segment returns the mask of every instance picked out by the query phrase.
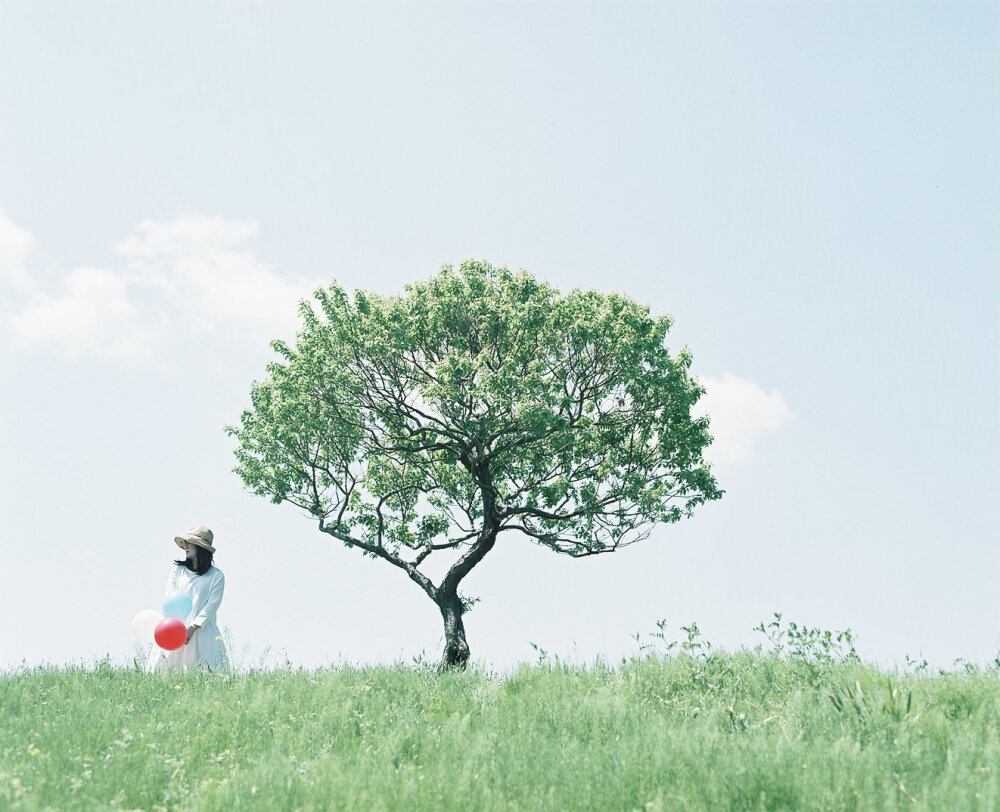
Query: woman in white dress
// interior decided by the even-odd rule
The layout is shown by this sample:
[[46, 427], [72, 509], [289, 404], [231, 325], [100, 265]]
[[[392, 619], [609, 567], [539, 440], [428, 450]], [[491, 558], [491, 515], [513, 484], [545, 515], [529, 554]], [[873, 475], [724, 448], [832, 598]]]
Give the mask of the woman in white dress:
[[217, 623], [216, 615], [223, 596], [225, 581], [223, 573], [213, 563], [214, 547], [212, 530], [203, 526], [195, 526], [182, 536], [175, 537], [174, 542], [185, 551], [185, 558], [173, 562], [167, 581], [165, 598], [182, 592], [192, 599], [192, 610], [184, 621], [187, 628], [187, 642], [177, 650], [167, 651], [154, 644], [147, 665], [147, 672], [186, 670], [190, 667], [199, 666], [218, 671], [229, 670], [228, 656]]

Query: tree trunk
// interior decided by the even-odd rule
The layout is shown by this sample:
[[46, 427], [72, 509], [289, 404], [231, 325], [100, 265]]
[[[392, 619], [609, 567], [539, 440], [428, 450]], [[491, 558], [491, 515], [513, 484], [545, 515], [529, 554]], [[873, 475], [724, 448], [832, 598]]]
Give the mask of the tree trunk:
[[456, 591], [440, 596], [438, 603], [444, 622], [445, 644], [440, 665], [440, 669], [465, 669], [470, 656], [470, 651], [467, 643], [462, 616], [463, 612], [462, 603]]

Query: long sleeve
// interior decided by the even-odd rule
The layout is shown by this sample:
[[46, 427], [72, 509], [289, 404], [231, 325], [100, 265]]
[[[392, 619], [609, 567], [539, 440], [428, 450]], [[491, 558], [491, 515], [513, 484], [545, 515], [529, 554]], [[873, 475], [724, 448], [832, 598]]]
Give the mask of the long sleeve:
[[174, 595], [177, 591], [178, 576], [180, 567], [177, 565], [173, 565], [168, 576], [164, 597], [166, 598]]
[[222, 600], [223, 596], [225, 581], [224, 575], [221, 571], [217, 571], [216, 577], [210, 588], [208, 596], [204, 606], [192, 621], [192, 625], [198, 626], [202, 626], [209, 620], [215, 620], [216, 614]]

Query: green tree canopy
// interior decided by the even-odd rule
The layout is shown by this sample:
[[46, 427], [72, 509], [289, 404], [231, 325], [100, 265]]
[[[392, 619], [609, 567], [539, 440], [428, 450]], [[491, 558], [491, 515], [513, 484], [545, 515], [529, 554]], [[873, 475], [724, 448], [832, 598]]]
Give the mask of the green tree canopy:
[[[701, 453], [711, 441], [707, 418], [692, 419], [691, 408], [705, 391], [687, 374], [692, 358], [686, 347], [671, 357], [664, 343], [671, 321], [624, 295], [576, 289], [564, 294], [529, 274], [467, 260], [456, 270], [447, 265], [429, 280], [407, 285], [402, 295], [382, 296], [358, 290], [352, 298], [335, 282], [300, 304], [302, 326], [294, 346], [279, 342], [271, 344], [282, 360], [268, 365], [266, 379], [251, 386], [252, 407], [242, 413], [240, 426], [226, 428], [237, 440], [235, 471], [254, 493], [297, 505], [319, 520], [320, 531], [404, 571], [439, 606], [445, 625], [444, 666], [464, 665], [469, 656], [458, 584], [493, 547], [500, 533], [515, 534], [574, 557], [610, 552], [647, 537], [657, 523], [676, 522], [696, 506], [723, 495]], [[437, 584], [420, 569], [430, 556], [450, 554], [453, 562]]]

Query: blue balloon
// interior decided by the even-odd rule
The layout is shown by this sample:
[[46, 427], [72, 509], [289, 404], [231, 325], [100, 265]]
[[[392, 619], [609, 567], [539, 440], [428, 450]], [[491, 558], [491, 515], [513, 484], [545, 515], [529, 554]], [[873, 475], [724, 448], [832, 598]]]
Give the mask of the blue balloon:
[[177, 593], [163, 600], [163, 613], [164, 617], [172, 617], [185, 621], [190, 613], [193, 605], [191, 597], [184, 593]]

